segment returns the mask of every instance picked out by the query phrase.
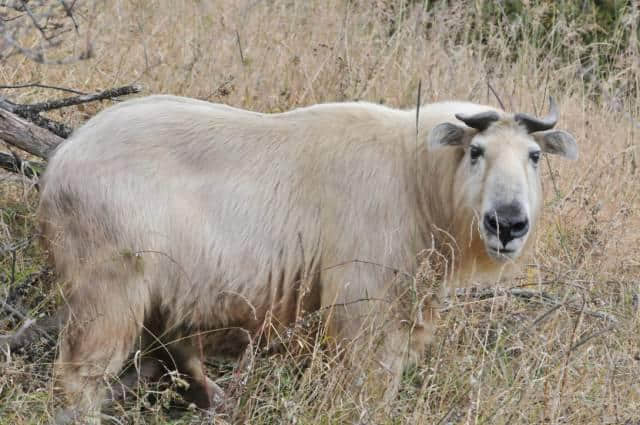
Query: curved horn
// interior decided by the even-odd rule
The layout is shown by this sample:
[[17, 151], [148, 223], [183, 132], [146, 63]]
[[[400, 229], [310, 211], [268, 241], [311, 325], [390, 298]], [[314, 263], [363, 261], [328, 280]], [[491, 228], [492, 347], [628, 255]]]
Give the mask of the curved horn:
[[459, 120], [463, 122], [469, 127], [474, 128], [480, 131], [487, 129], [491, 123], [499, 120], [499, 116], [497, 112], [493, 111], [488, 111], [470, 115], [463, 114], [459, 113], [454, 116]]
[[529, 133], [548, 130], [554, 127], [558, 119], [557, 107], [552, 96], [549, 96], [549, 112], [547, 116], [541, 119], [533, 117], [523, 113], [519, 113], [514, 116], [515, 121], [523, 125]]

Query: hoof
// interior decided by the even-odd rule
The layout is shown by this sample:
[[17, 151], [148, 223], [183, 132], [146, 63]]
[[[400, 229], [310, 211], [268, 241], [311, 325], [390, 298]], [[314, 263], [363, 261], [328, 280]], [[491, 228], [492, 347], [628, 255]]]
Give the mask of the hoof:
[[225, 401], [225, 394], [223, 390], [216, 384], [212, 380], [207, 377], [207, 392], [209, 396], [210, 402], [211, 407], [215, 409], [222, 406]]
[[65, 425], [78, 424], [97, 425], [101, 425], [101, 419], [100, 415], [93, 416], [89, 416], [81, 414], [76, 410], [69, 408], [58, 411], [52, 424], [53, 425]]
[[193, 403], [199, 408], [205, 410], [215, 410], [221, 406], [222, 406], [225, 400], [225, 396], [224, 392], [220, 387], [207, 377], [205, 383], [198, 383], [192, 382], [190, 386], [182, 395], [185, 400]]
[[135, 391], [137, 385], [141, 382], [154, 382], [160, 379], [162, 371], [161, 365], [154, 358], [144, 358], [141, 363], [138, 370], [132, 367], [125, 371], [122, 376], [110, 385], [107, 399], [105, 403], [108, 405], [115, 402], [121, 402], [125, 400], [128, 394]]

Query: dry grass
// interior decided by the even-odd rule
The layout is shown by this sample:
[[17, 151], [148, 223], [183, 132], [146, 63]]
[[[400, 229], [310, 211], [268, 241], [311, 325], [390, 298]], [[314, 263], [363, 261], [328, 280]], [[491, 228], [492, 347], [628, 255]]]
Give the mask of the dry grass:
[[[560, 20], [549, 34], [532, 31], [514, 49], [509, 26], [497, 26], [480, 42], [473, 32], [484, 19], [471, 7], [455, 2], [444, 11], [439, 5], [426, 12], [419, 2], [385, 0], [365, 1], [328, 0], [218, 1], [117, 0], [97, 3], [79, 17], [93, 38], [95, 58], [62, 67], [39, 65], [17, 56], [0, 65], [0, 85], [36, 81], [88, 91], [135, 82], [143, 83], [147, 93], [174, 93], [261, 111], [279, 111], [319, 102], [363, 99], [406, 108], [414, 104], [419, 79], [427, 102], [454, 98], [496, 104], [486, 85], [489, 79], [510, 110], [540, 112], [549, 93], [555, 94], [561, 110], [560, 127], [571, 131], [578, 139], [582, 155], [576, 164], [550, 159], [544, 165], [545, 213], [534, 253], [519, 277], [502, 285], [543, 289], [564, 303], [558, 306], [513, 297], [451, 298], [423, 363], [407, 372], [391, 416], [376, 418], [374, 422], [442, 424], [483, 423], [569, 423], [640, 424], [640, 331], [638, 319], [640, 256], [640, 177], [637, 170], [638, 132], [640, 66], [637, 42], [618, 46], [617, 59], [603, 78], [584, 82], [581, 56], [588, 48], [575, 42], [580, 29]], [[318, 347], [305, 359], [286, 354], [256, 358], [251, 368], [232, 373], [233, 363], [212, 364], [212, 373], [232, 397], [225, 420], [236, 423], [338, 423], [367, 418], [357, 400], [342, 404], [336, 401], [342, 370]], [[50, 379], [53, 348], [42, 344], [0, 359], [0, 424], [43, 423], [52, 409]], [[30, 241], [0, 258], [1, 295], [14, 303], [21, 302], [35, 314], [48, 311], [56, 301], [47, 289], [51, 278], [36, 247]], [[33, 235], [33, 215], [37, 194], [29, 184], [3, 176], [0, 182], [0, 244], [12, 244]], [[197, 423], [207, 418], [190, 411], [173, 419], [167, 406], [171, 390], [142, 387], [129, 409], [119, 413], [132, 423]], [[66, 122], [77, 125], [108, 104], [98, 104], [60, 113]], [[15, 100], [25, 102], [52, 96], [39, 89], [11, 92]], [[584, 312], [598, 309], [618, 318], [615, 324]], [[14, 319], [0, 317], [2, 330], [18, 325]], [[636, 22], [639, 16], [627, 10], [626, 22]], [[63, 46], [72, 54], [76, 39]], [[146, 402], [153, 395], [160, 400], [153, 405]], [[569, 47], [575, 56], [559, 55]], [[301, 364], [309, 371], [300, 376]]]

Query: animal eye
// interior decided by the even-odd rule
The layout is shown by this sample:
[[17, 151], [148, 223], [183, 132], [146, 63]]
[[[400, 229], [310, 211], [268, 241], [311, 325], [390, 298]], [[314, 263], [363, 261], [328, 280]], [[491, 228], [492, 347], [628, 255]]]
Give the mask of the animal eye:
[[478, 158], [483, 155], [484, 152], [483, 149], [477, 146], [472, 145], [471, 144], [469, 153], [471, 161], [473, 162], [477, 161]]
[[539, 162], [540, 156], [540, 151], [534, 151], [536, 152], [531, 152], [529, 155], [530, 158], [533, 163], [536, 164]]

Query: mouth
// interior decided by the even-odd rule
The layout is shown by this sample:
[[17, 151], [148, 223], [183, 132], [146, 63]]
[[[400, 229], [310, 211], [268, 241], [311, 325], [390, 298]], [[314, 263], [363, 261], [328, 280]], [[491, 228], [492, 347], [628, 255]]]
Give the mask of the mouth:
[[514, 259], [517, 253], [516, 250], [510, 249], [503, 249], [487, 246], [487, 251], [490, 257], [498, 261], [503, 261], [510, 260]]
[[511, 249], [498, 249], [491, 247], [489, 247], [489, 250], [496, 253], [501, 254], [510, 254], [515, 253], [515, 250]]

